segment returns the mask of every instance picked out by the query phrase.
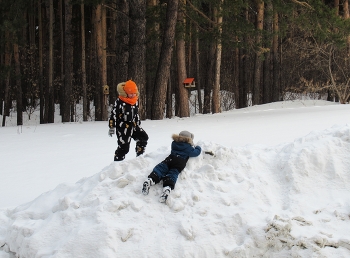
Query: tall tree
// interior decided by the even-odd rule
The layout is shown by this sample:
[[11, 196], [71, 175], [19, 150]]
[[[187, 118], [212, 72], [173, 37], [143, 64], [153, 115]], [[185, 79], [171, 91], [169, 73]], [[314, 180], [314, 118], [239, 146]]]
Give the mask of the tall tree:
[[16, 85], [16, 93], [17, 99], [16, 97], [17, 115], [17, 125], [23, 125], [23, 114], [22, 109], [23, 111], [22, 96], [22, 91], [21, 76], [20, 57], [19, 51], [19, 47], [17, 43], [14, 43], [14, 59], [15, 65]]
[[158, 66], [155, 81], [153, 100], [154, 105], [152, 112], [152, 119], [157, 120], [163, 119], [164, 115], [165, 100], [166, 94], [167, 85], [170, 73], [171, 59], [173, 48], [175, 36], [175, 30], [178, 10], [179, 0], [169, 0], [167, 4], [166, 21], [164, 27], [164, 33], [163, 37], [162, 44]]
[[129, 79], [133, 79], [137, 83], [140, 95], [139, 96], [139, 112], [141, 119], [145, 119], [146, 115], [145, 107], [146, 99], [145, 90], [146, 86], [146, 61], [145, 63], [146, 52], [146, 0], [130, 0], [129, 11], [129, 15], [130, 19], [129, 24], [129, 30], [130, 34], [129, 41], [129, 50], [128, 71], [128, 75]]
[[127, 15], [129, 11], [129, 1], [123, 0], [116, 0], [116, 9], [118, 10], [116, 20], [117, 27], [116, 30], [116, 39], [115, 37], [116, 44], [116, 48], [115, 52], [116, 56], [116, 61], [115, 65], [116, 69], [115, 74], [116, 72], [116, 80], [119, 84], [119, 82], [125, 82], [128, 78], [128, 72], [129, 42], [129, 16]]
[[262, 59], [262, 55], [263, 53], [261, 43], [262, 45], [262, 33], [263, 29], [264, 13], [264, 2], [261, 0], [256, 0], [256, 10], [257, 8], [256, 25], [257, 33], [256, 40], [256, 44], [257, 48], [255, 56], [254, 78], [253, 97], [253, 105], [257, 105], [261, 103], [261, 79]]
[[265, 50], [263, 68], [263, 85], [262, 83], [263, 91], [263, 95], [262, 102], [263, 104], [271, 102], [272, 98], [272, 93], [271, 89], [272, 87], [271, 76], [271, 72], [273, 69], [271, 60], [272, 44], [273, 30], [272, 32], [273, 27], [272, 22], [273, 24], [272, 14], [273, 16], [273, 7], [272, 2], [271, 0], [267, 0], [266, 3], [265, 21], [266, 27], [265, 25], [265, 30], [267, 33], [268, 37], [265, 43], [265, 47], [264, 48]]
[[86, 75], [86, 53], [85, 34], [85, 6], [83, 3], [80, 5], [81, 9], [81, 70], [82, 80], [83, 100], [83, 121], [87, 121], [87, 107], [88, 103], [87, 98], [87, 94]]
[[220, 0], [219, 7], [215, 9], [215, 13], [216, 25], [218, 33], [218, 36], [216, 46], [215, 70], [214, 77], [214, 81], [212, 97], [212, 103], [213, 108], [212, 113], [217, 113], [221, 112], [220, 107], [220, 96], [219, 98], [220, 90], [220, 71], [221, 65], [222, 45], [221, 41], [222, 27], [223, 20], [222, 11], [222, 6], [223, 0]]
[[[190, 117], [189, 109], [188, 92], [186, 88], [184, 87], [183, 82], [187, 77], [186, 70], [186, 55], [185, 38], [184, 40], [185, 34], [185, 25], [186, 21], [184, 17], [183, 9], [180, 4], [177, 18], [177, 22], [181, 31], [179, 33], [178, 38], [176, 42], [177, 58], [178, 83], [178, 91], [179, 95], [178, 98], [179, 102], [178, 105], [179, 109], [178, 116], [181, 117]], [[185, 6], [186, 1], [182, 2]]]
[[102, 5], [101, 10], [101, 22], [102, 42], [102, 65], [101, 69], [102, 85], [101, 89], [103, 98], [102, 101], [102, 119], [103, 121], [107, 121], [108, 117], [108, 113], [107, 115], [108, 109], [107, 94], [105, 94], [104, 90], [103, 90], [105, 86], [108, 86], [107, 77], [107, 36], [106, 11], [106, 7]]
[[[148, 13], [149, 11], [147, 22], [148, 24], [146, 28], [147, 43], [146, 62], [146, 118], [151, 119], [152, 115], [153, 97], [155, 82], [154, 80], [158, 63], [160, 52], [161, 43], [159, 39], [160, 37], [160, 19], [162, 8], [159, 8], [159, 0], [147, 0], [148, 8]], [[167, 105], [168, 103], [168, 99], [167, 97]], [[171, 113], [168, 114], [171, 115]]]
[[196, 30], [195, 47], [195, 52], [196, 68], [196, 72], [195, 72], [197, 80], [196, 86], [197, 92], [198, 105], [199, 109], [199, 113], [203, 113], [203, 110], [201, 86], [199, 78], [200, 78], [200, 58], [199, 39], [199, 31], [198, 26], [196, 26]]
[[54, 68], [54, 42], [53, 38], [54, 30], [54, 15], [53, 0], [49, 0], [49, 54], [48, 58], [49, 66], [49, 70], [48, 75], [49, 73], [48, 87], [48, 91], [49, 95], [46, 101], [47, 104], [45, 109], [48, 114], [48, 122], [50, 123], [54, 123], [54, 114], [55, 110], [54, 105], [54, 88], [53, 84]]
[[280, 100], [280, 66], [279, 45], [279, 16], [275, 6], [273, 8], [273, 30], [272, 51], [272, 63], [273, 69], [272, 80], [273, 84], [272, 95], [272, 102], [275, 102]]
[[72, 6], [69, 0], [64, 0], [65, 10], [65, 36], [64, 40], [65, 44], [64, 59], [65, 60], [64, 65], [64, 107], [62, 117], [62, 122], [70, 122], [71, 118], [70, 113], [71, 115], [72, 95], [73, 71], [73, 42], [72, 19]]
[[94, 7], [93, 17], [94, 29], [94, 43], [96, 47], [96, 52], [93, 57], [96, 57], [97, 64], [95, 71], [96, 71], [95, 92], [95, 121], [103, 121], [104, 116], [103, 111], [102, 105], [103, 106], [102, 100], [103, 96], [102, 88], [103, 60], [103, 47], [102, 43], [103, 39], [101, 28], [102, 30], [102, 21], [101, 17], [102, 13], [102, 6], [103, 5], [99, 4]]
[[6, 33], [7, 42], [5, 44], [4, 67], [5, 65], [5, 80], [4, 99], [4, 104], [2, 126], [4, 127], [6, 123], [6, 116], [9, 116], [10, 104], [10, 75], [11, 61], [12, 57], [11, 44], [9, 40], [10, 38], [10, 34], [8, 30], [4, 33]]
[[[43, 18], [42, 11], [42, 1], [38, 0], [38, 37], [39, 35], [38, 42], [38, 48], [39, 54], [38, 52], [39, 64], [39, 82], [40, 102], [40, 122], [41, 124], [46, 123], [44, 115], [45, 98], [44, 94], [43, 79], [43, 32], [43, 25], [42, 16]], [[32, 37], [33, 39], [34, 43], [34, 37]]]

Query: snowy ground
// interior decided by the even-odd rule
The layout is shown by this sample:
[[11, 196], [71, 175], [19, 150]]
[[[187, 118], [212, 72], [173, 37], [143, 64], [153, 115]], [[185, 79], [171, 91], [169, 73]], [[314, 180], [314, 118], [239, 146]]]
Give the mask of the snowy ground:
[[[15, 116], [8, 121], [9, 126], [0, 129], [1, 196], [0, 201], [0, 258], [21, 257], [207, 257], [350, 257], [350, 115], [350, 106], [322, 101], [297, 101], [275, 103], [210, 115], [199, 115], [189, 118], [165, 119], [161, 121], [143, 121], [142, 125], [151, 138], [145, 155], [135, 159], [133, 144], [125, 162], [112, 162], [117, 139], [107, 137], [108, 127], [107, 122], [65, 123], [39, 125], [32, 121], [21, 127], [15, 126]], [[158, 203], [158, 198], [161, 192], [161, 184], [152, 187], [148, 197], [141, 194], [142, 183], [155, 165], [169, 154], [172, 133], [188, 130], [195, 134], [194, 142], [205, 150], [213, 151], [215, 156], [204, 154], [190, 160], [180, 176], [167, 204]]]

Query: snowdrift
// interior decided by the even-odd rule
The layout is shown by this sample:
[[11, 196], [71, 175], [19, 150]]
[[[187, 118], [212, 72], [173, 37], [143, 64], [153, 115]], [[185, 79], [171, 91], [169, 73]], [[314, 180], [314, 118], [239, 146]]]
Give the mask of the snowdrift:
[[350, 157], [350, 126], [339, 126], [323, 131], [311, 133], [292, 142], [272, 147], [257, 145], [227, 148], [211, 142], [196, 142], [204, 150], [213, 151], [214, 156], [202, 153], [199, 157], [190, 159], [169, 198], [166, 205], [158, 202], [162, 187], [161, 183], [151, 187], [148, 197], [141, 194], [142, 183], [155, 165], [167, 156], [171, 147], [163, 147], [156, 151], [134, 159], [121, 162], [114, 162], [92, 177], [82, 179], [74, 185], [62, 184], [52, 191], [44, 193], [31, 202], [6, 211], [0, 218], [0, 246], [11, 255], [21, 257], [192, 257], [350, 257], [350, 251]]

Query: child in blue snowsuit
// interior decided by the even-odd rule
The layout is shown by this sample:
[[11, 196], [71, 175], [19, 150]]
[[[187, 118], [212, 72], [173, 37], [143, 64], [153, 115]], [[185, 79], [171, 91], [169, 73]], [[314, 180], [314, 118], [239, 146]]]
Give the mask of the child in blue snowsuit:
[[171, 145], [171, 154], [164, 160], [153, 168], [153, 170], [150, 174], [147, 179], [143, 184], [142, 194], [147, 195], [149, 192], [150, 186], [159, 183], [162, 179], [163, 183], [163, 192], [159, 200], [161, 202], [165, 202], [167, 198], [170, 193], [174, 188], [179, 174], [185, 167], [189, 157], [196, 157], [200, 155], [201, 151], [201, 146], [193, 146], [193, 141], [194, 135], [187, 131], [182, 131], [178, 134], [180, 135], [174, 134], [172, 136], [173, 141]]

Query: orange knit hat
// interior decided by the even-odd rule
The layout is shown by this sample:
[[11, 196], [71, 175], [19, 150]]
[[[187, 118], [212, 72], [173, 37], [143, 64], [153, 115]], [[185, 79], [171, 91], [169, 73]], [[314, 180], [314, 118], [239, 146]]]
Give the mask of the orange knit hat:
[[129, 80], [125, 83], [124, 90], [127, 94], [138, 94], [138, 90], [137, 86], [135, 82], [131, 80]]

